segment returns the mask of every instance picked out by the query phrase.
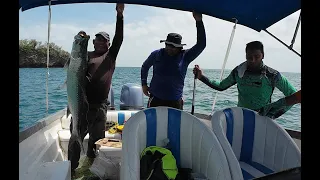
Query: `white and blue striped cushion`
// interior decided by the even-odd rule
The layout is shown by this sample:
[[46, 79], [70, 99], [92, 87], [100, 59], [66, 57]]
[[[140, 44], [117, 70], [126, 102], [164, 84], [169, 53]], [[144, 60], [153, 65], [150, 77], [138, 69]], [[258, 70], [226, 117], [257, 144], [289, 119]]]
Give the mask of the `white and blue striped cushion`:
[[230, 171], [226, 157], [218, 140], [210, 128], [205, 125], [197, 118], [187, 113], [177, 109], [166, 107], [147, 108], [132, 116], [125, 126], [123, 132], [123, 154], [121, 170], [121, 180], [136, 180], [140, 179], [140, 173], [139, 169], [140, 163], [140, 154], [143, 149], [149, 146], [164, 146], [164, 140], [169, 138], [169, 146], [177, 162], [178, 167], [187, 168], [192, 168], [193, 171], [202, 173], [210, 179], [232, 180], [231, 179]]
[[109, 110], [106, 115], [107, 117], [107, 121], [117, 122], [119, 125], [123, 125], [131, 116], [137, 112], [139, 111], [120, 110], [122, 111], [113, 111]]
[[[234, 154], [240, 163], [244, 179], [250, 179], [286, 169], [299, 166], [301, 157], [300, 151], [288, 133], [271, 119], [259, 115], [253, 111], [248, 109], [237, 107], [232, 108], [228, 108], [222, 111], [215, 112], [212, 118], [212, 127], [224, 149], [226, 152], [228, 148], [232, 148]], [[228, 144], [222, 141], [227, 141], [229, 145]], [[225, 137], [222, 137], [222, 132]]]

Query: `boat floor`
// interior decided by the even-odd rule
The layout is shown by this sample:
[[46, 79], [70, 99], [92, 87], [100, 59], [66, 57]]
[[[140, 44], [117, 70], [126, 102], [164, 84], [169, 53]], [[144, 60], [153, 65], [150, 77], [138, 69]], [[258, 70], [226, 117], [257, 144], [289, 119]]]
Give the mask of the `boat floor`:
[[71, 180], [100, 180], [100, 178], [92, 173], [91, 173], [89, 169], [91, 166], [92, 165], [88, 166], [85, 162], [87, 157], [84, 155], [83, 154], [80, 158], [79, 162], [79, 166], [78, 167], [75, 171], [75, 176], [71, 178], [73, 179]]

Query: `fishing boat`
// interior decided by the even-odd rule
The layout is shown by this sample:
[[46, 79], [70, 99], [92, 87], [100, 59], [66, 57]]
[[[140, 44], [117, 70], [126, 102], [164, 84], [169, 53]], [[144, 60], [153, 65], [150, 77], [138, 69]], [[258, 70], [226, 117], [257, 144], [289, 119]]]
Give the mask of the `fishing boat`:
[[[70, 163], [67, 159], [68, 144], [70, 136], [70, 114], [68, 118], [65, 108], [45, 118], [34, 125], [20, 132], [19, 139], [19, 173], [20, 179], [71, 179], [70, 173]], [[144, 113], [151, 108], [141, 108], [142, 99], [139, 104], [136, 97], [142, 96], [142, 90], [140, 85], [140, 92], [136, 90], [139, 86], [134, 84], [125, 84], [123, 89], [127, 89], [134, 88], [136, 93], [122, 93], [122, 97], [125, 94], [132, 94], [132, 96], [124, 98], [128, 102], [122, 102], [122, 108], [119, 110], [113, 110], [112, 103], [110, 108], [107, 112], [107, 120], [122, 124], [126, 123], [122, 137], [124, 142], [124, 138], [132, 138], [126, 142], [132, 142], [128, 145], [123, 143], [123, 149], [131, 149], [126, 152], [120, 149], [120, 157], [124, 157], [124, 160], [129, 158], [131, 155], [136, 153], [133, 142], [140, 144], [139, 140], [153, 136], [146, 133], [140, 133], [148, 130], [140, 130], [129, 123], [131, 121], [137, 123], [143, 120], [144, 124], [147, 122]], [[187, 146], [182, 143], [191, 143], [188, 141], [196, 142], [200, 142], [202, 137], [198, 135], [201, 131], [198, 129], [207, 130], [204, 137], [208, 137], [208, 129], [212, 130], [212, 126], [211, 119], [220, 120], [219, 118], [215, 118], [222, 111], [218, 111], [211, 117], [208, 115], [195, 113], [192, 116], [190, 112], [181, 111], [181, 122], [185, 122], [192, 121], [193, 127], [185, 125], [181, 128], [188, 128], [188, 131], [183, 131], [190, 134], [189, 129], [197, 128], [198, 133], [191, 133], [195, 136], [187, 140], [180, 141], [182, 146]], [[301, 149], [301, 132], [285, 129], [286, 133], [280, 134], [287, 137], [288, 141], [292, 140], [297, 147]], [[155, 114], [150, 118], [157, 118], [164, 121], [157, 121], [157, 126], [164, 127], [168, 126], [168, 122], [163, 124], [171, 108], [159, 107], [154, 111], [162, 111], [163, 116]], [[216, 144], [213, 143], [212, 139], [220, 143], [220, 138], [214, 138], [210, 139], [203, 138], [206, 144], [202, 147], [209, 147]], [[106, 137], [112, 138], [121, 139], [121, 134], [112, 134], [106, 131]], [[109, 153], [111, 149], [105, 148], [100, 148], [101, 153]], [[88, 134], [84, 140], [85, 151], [87, 150]], [[225, 153], [222, 146], [213, 152]], [[206, 161], [199, 163], [198, 169], [203, 164], [208, 165]], [[199, 158], [202, 156], [206, 157], [204, 153], [196, 151], [199, 153]], [[156, 127], [156, 131], [151, 132], [163, 131]], [[179, 136], [186, 138], [187, 135], [183, 134]], [[126, 132], [126, 124], [130, 128]], [[277, 128], [285, 130], [278, 125], [276, 125]], [[216, 164], [218, 160], [214, 159], [212, 161]], [[140, 122], [140, 126], [146, 128], [148, 125], [143, 126]], [[137, 103], [131, 105], [129, 101]], [[224, 161], [227, 164], [227, 155]], [[228, 179], [243, 179], [241, 178], [229, 178]], [[142, 144], [147, 144], [145, 139]], [[244, 118], [236, 116], [235, 117], [244, 119]], [[162, 135], [167, 133], [158, 133]], [[128, 180], [133, 178], [124, 178]], [[136, 136], [135, 132], [140, 135]], [[235, 161], [235, 157], [231, 157]], [[291, 159], [291, 156], [286, 157]], [[129, 132], [131, 134], [124, 134]], [[260, 118], [259, 115], [255, 115]], [[126, 162], [132, 162], [131, 160]], [[193, 165], [195, 168], [197, 165]]]
[[[204, 174], [210, 179], [228, 179], [233, 180], [270, 178], [275, 177], [288, 177], [299, 173], [300, 164], [301, 132], [283, 128], [272, 120], [261, 116], [250, 110], [237, 107], [231, 107], [224, 110], [214, 112], [209, 115], [183, 111], [167, 107], [145, 108], [143, 102], [143, 93], [140, 85], [128, 83], [122, 86], [119, 110], [114, 103], [113, 91], [111, 90], [108, 98], [111, 103], [106, 115], [108, 121], [124, 124], [123, 134], [106, 132], [106, 137], [123, 140], [122, 148], [100, 148], [99, 153], [109, 153], [113, 151], [121, 158], [120, 179], [125, 180], [139, 179], [139, 155], [144, 147], [151, 144], [160, 145], [166, 138], [172, 143], [174, 156], [182, 167], [189, 167]], [[34, 125], [23, 130], [19, 134], [19, 178], [27, 180], [44, 180], [48, 179], [63, 180], [71, 180], [70, 162], [67, 157], [68, 143], [70, 136], [70, 119], [65, 108], [41, 120]], [[300, 22], [299, 18], [291, 45], [287, 45], [268, 31], [267, 28], [284, 18], [301, 9], [300, 0], [257, 0], [251, 3], [240, 0], [233, 0], [227, 3], [212, 0], [186, 1], [156, 1], [128, 0], [120, 2], [130, 4], [136, 4], [187, 11], [196, 11], [213, 17], [243, 25], [260, 32], [262, 30], [271, 35], [295, 53], [300, 56], [292, 47]], [[100, 2], [115, 3], [121, 1], [87, 0], [19, 0], [21, 11], [48, 5], [49, 9], [49, 22], [50, 22], [51, 5], [78, 3], [87, 3]], [[249, 156], [256, 161], [262, 159], [258, 165], [243, 160], [242, 155]], [[85, 151], [87, 148], [88, 134], [84, 140]], [[265, 158], [273, 158], [272, 162], [263, 163]], [[287, 146], [274, 146], [273, 141], [283, 144]], [[248, 135], [249, 131], [250, 142], [244, 140]], [[278, 136], [272, 136], [271, 132], [276, 132]], [[260, 142], [265, 142], [264, 149], [262, 146]], [[265, 150], [271, 147], [272, 152]], [[267, 170], [260, 167], [268, 166]], [[240, 132], [247, 132], [239, 136]], [[280, 162], [280, 158], [286, 159]], [[82, 152], [82, 157], [86, 156]]]

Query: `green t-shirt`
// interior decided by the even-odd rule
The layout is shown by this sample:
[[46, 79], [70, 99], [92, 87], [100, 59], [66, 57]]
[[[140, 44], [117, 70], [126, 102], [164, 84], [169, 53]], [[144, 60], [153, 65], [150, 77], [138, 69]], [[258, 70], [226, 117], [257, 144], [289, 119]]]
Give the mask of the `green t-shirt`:
[[[213, 80], [209, 80], [207, 77], [203, 76], [200, 80], [206, 84], [210, 87], [216, 90], [221, 91], [225, 90], [234, 85], [237, 84], [238, 92], [238, 106], [258, 111], [259, 110], [266, 105], [271, 102], [271, 98], [275, 87], [279, 89], [286, 97], [296, 92], [296, 89], [290, 84], [286, 78], [277, 71], [263, 64], [259, 72], [251, 72], [247, 70], [246, 65], [246, 61], [232, 70], [229, 76], [220, 82]], [[285, 112], [291, 108], [293, 106], [288, 106], [285, 110]]]

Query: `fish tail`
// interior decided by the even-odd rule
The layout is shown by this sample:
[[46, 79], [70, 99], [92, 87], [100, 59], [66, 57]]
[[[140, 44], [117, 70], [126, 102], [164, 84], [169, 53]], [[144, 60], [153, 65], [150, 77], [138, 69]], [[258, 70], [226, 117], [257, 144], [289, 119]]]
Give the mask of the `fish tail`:
[[70, 149], [74, 148], [74, 145], [77, 144], [80, 146], [80, 150], [84, 153], [85, 152], [84, 149], [83, 141], [81, 140], [80, 136], [79, 136], [76, 134], [71, 134], [70, 141], [69, 139], [68, 149]]
[[63, 68], [66, 70], [68, 69], [70, 62], [70, 57], [66, 62]]
[[81, 134], [79, 129], [78, 132], [74, 134], [75, 138], [74, 136], [75, 140], [76, 141], [77, 141], [79, 145], [82, 152], [85, 153], [84, 149], [83, 140], [82, 138], [81, 140]]
[[84, 152], [84, 147], [83, 142], [80, 136], [80, 133], [78, 133], [70, 135], [73, 137], [71, 138], [72, 140], [73, 141], [78, 143], [82, 152]]
[[77, 137], [77, 140], [80, 146], [82, 152], [85, 153], [84, 146], [82, 141], [80, 137]]
[[62, 89], [66, 88], [67, 86], [67, 78], [64, 83], [62, 85], [61, 84], [59, 88]]
[[66, 113], [67, 119], [71, 113], [69, 106], [68, 104]]

